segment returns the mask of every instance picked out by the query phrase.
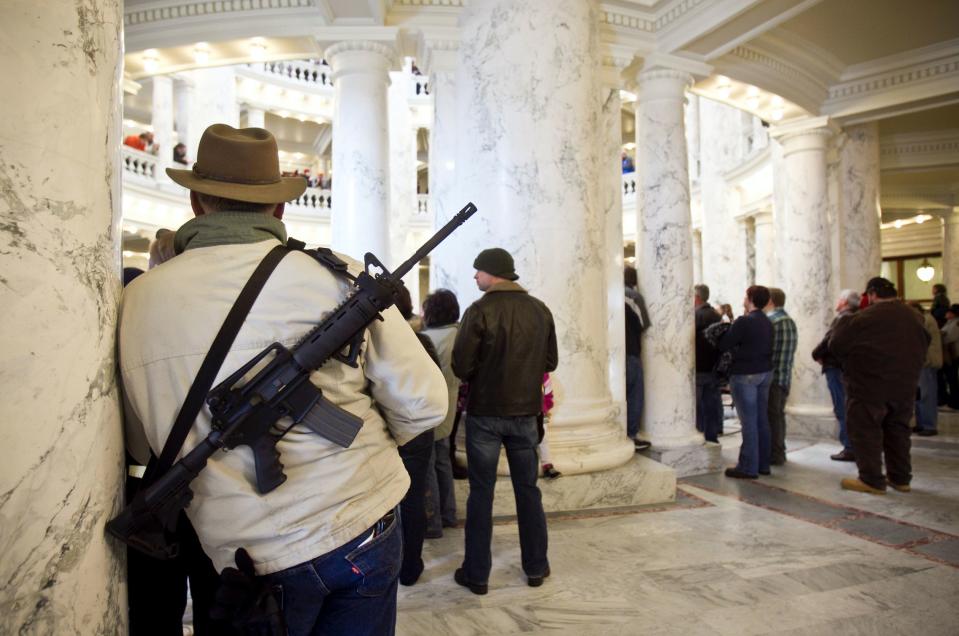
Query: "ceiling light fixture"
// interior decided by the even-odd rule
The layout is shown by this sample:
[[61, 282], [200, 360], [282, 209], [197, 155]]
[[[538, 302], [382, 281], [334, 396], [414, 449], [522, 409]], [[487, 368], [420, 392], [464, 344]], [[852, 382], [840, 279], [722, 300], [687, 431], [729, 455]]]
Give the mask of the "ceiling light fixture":
[[935, 275], [935, 268], [929, 263], [928, 259], [924, 259], [922, 263], [916, 272], [917, 277], [924, 282], [928, 282], [932, 280]]
[[718, 96], [722, 99], [728, 99], [731, 93], [732, 86], [729, 78], [725, 76], [721, 75], [717, 77], [716, 89]]
[[771, 111], [770, 117], [774, 121], [779, 121], [783, 119], [784, 115], [784, 110], [781, 108], [776, 108]]
[[747, 89], [747, 95], [750, 97], [757, 97], [760, 95], [760, 91], [757, 87], [753, 86], [750, 85]]
[[746, 105], [749, 110], [754, 111], [758, 111], [760, 104], [760, 99], [758, 95], [754, 95], [746, 99]]
[[250, 54], [253, 59], [260, 62], [266, 58], [267, 46], [266, 41], [261, 37], [254, 37], [251, 41], [249, 47]]
[[894, 224], [895, 229], [901, 229], [903, 225], [903, 221], [899, 219], [895, 220], [893, 226]]
[[142, 55], [142, 60], [144, 71], [149, 74], [156, 73], [159, 67], [159, 56], [156, 49], [146, 49]]
[[208, 43], [204, 42], [198, 42], [194, 47], [194, 58], [196, 63], [202, 65], [209, 63], [210, 53], [210, 49]]

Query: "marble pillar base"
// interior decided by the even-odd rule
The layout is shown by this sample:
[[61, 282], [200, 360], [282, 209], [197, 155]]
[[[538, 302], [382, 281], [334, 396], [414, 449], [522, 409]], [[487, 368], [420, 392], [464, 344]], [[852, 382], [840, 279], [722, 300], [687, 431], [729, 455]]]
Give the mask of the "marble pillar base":
[[672, 448], [659, 449], [653, 448], [644, 453], [654, 460], [674, 469], [678, 478], [717, 472], [723, 470], [725, 466], [722, 456], [720, 444], [708, 442]]
[[803, 406], [786, 406], [786, 433], [787, 437], [814, 439], [836, 439], [838, 435], [838, 423], [831, 407]]
[[[599, 472], [563, 476], [554, 480], [537, 480], [541, 493], [545, 512], [561, 512], [665, 503], [675, 501], [677, 475], [676, 470], [641, 455], [636, 455], [629, 462], [615, 469]], [[495, 488], [493, 511], [494, 516], [516, 516], [515, 501], [509, 476], [499, 476]], [[461, 519], [465, 517], [466, 501], [469, 490], [468, 480], [456, 480], [455, 487], [458, 515]]]

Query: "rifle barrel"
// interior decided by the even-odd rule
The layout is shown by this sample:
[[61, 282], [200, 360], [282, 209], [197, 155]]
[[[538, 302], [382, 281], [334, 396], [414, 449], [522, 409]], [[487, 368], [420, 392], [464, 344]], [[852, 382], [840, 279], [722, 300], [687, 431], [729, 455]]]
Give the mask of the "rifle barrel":
[[412, 256], [393, 271], [392, 276], [394, 280], [399, 280], [409, 272], [415, 265], [429, 254], [434, 248], [478, 210], [472, 202], [469, 202], [447, 223], [431, 238], [418, 249]]

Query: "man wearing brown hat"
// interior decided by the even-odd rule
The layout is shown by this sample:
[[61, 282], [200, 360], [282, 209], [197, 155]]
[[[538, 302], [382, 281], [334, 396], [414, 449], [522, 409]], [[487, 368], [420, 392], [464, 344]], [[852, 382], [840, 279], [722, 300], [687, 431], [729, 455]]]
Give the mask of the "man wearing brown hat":
[[869, 280], [866, 290], [869, 306], [847, 319], [836, 324], [827, 347], [841, 365], [846, 393], [846, 414], [848, 435], [854, 449], [859, 478], [848, 477], [841, 480], [841, 488], [872, 494], [884, 494], [888, 485], [901, 492], [911, 491], [910, 426], [920, 372], [925, 362], [929, 338], [917, 313], [898, 299], [894, 285], [886, 278], [876, 277]]
[[542, 408], [542, 386], [544, 374], [555, 370], [558, 360], [556, 336], [552, 315], [547, 307], [518, 284], [512, 256], [500, 247], [481, 251], [474, 262], [476, 286], [485, 294], [465, 311], [452, 353], [452, 368], [457, 377], [469, 384], [466, 430], [467, 461], [470, 487], [465, 534], [465, 557], [461, 568], [455, 572], [455, 581], [477, 594], [487, 594], [491, 562], [492, 506], [500, 448], [505, 446], [516, 503], [523, 570], [531, 587], [539, 586], [550, 573], [547, 557], [547, 527], [539, 489], [536, 484], [538, 474], [537, 447], [538, 442], [537, 417]]
[[[448, 408], [445, 381], [396, 309], [390, 308], [367, 329], [356, 367], [332, 360], [310, 376], [328, 400], [364, 420], [350, 448], [342, 448], [298, 425], [276, 444], [288, 481], [264, 496], [255, 489], [253, 454], [246, 446], [215, 455], [191, 485], [195, 496], [186, 511], [205, 551], [219, 571], [233, 565], [236, 548], [247, 550], [259, 577], [282, 589], [282, 607], [290, 633], [392, 634], [395, 626], [396, 586], [401, 541], [393, 511], [409, 487], [409, 479], [395, 448], [442, 422]], [[280, 177], [275, 139], [267, 130], [214, 125], [204, 131], [193, 170], [166, 170], [174, 181], [188, 188], [195, 217], [178, 229], [174, 238], [175, 258], [135, 280], [124, 292], [120, 320], [120, 366], [130, 416], [136, 419], [152, 451], [158, 455], [210, 344], [244, 284], [269, 251], [288, 240], [282, 218], [284, 203], [304, 192], [304, 179]], [[220, 382], [274, 341], [292, 346], [351, 292], [350, 282], [296, 250], [283, 259], [267, 281], [239, 331], [215, 381]], [[203, 409], [182, 446], [186, 453], [211, 432], [209, 412]], [[354, 274], [362, 267], [348, 260]]]

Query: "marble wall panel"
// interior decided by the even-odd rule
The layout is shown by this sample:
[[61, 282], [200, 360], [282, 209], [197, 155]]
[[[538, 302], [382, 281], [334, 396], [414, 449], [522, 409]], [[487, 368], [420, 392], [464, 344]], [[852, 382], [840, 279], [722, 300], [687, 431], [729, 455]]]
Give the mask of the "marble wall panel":
[[0, 301], [5, 309], [0, 330], [2, 400], [0, 419], [0, 634], [124, 634], [123, 551], [104, 537], [103, 526], [120, 505], [123, 476], [123, 448], [114, 361], [116, 307], [119, 295], [119, 156], [122, 4], [116, 0], [79, 0], [67, 4], [13, 0], [5, 3], [0, 28], [0, 72], [8, 86], [31, 89], [6, 91], [0, 127]]

